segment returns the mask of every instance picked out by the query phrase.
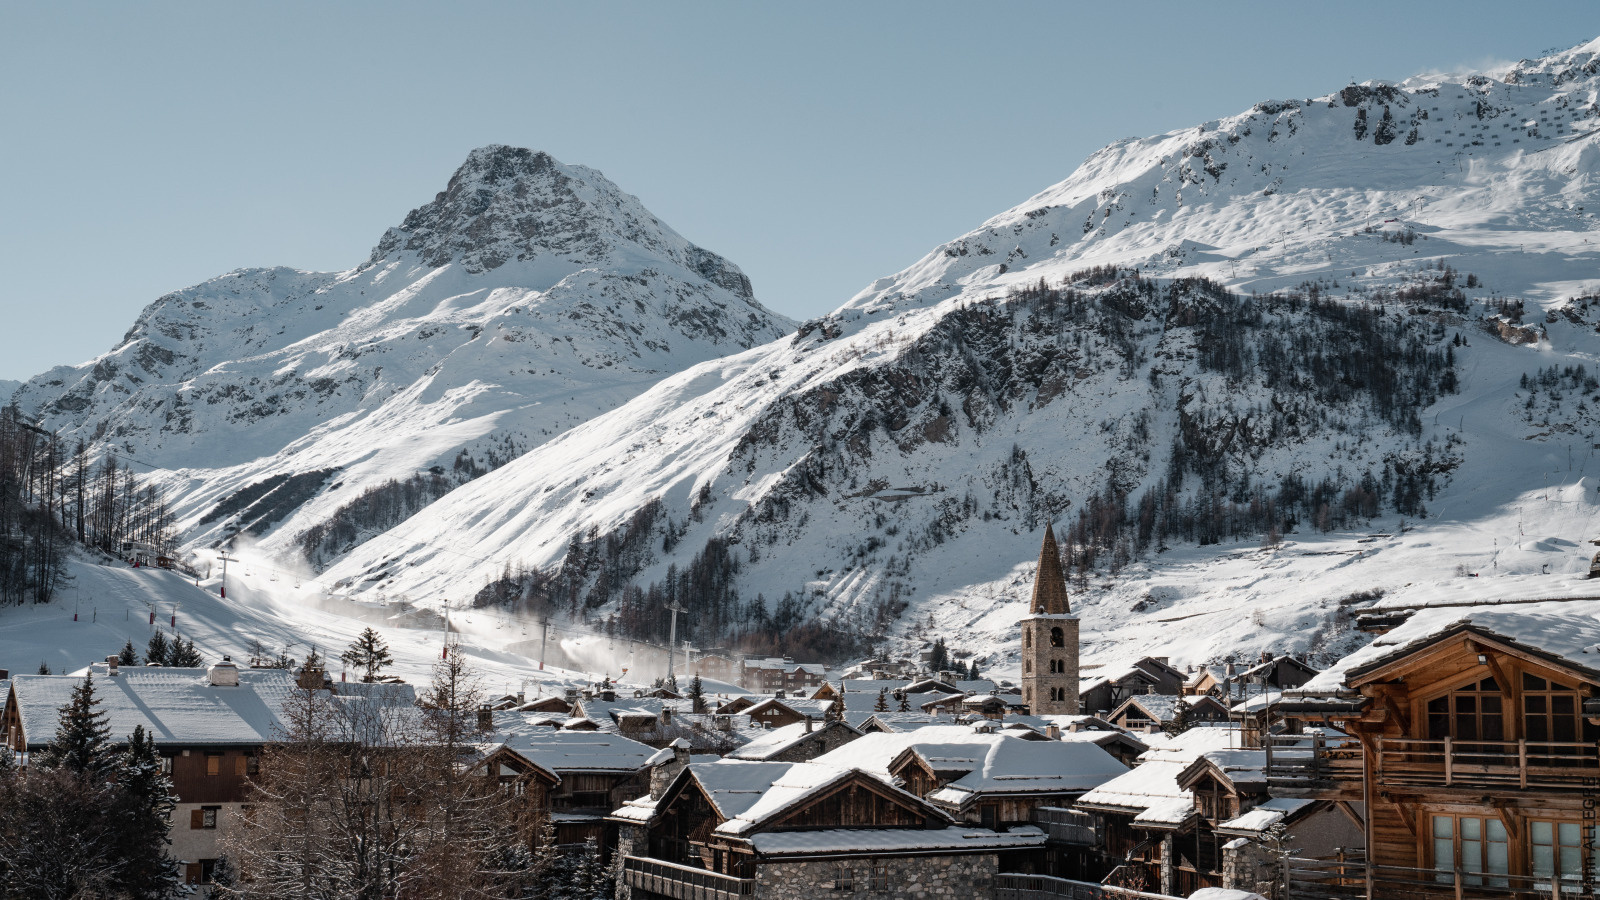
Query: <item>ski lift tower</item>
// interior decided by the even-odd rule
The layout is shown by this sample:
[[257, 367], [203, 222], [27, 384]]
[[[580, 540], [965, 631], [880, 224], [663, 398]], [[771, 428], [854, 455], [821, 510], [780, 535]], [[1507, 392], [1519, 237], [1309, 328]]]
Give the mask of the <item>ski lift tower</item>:
[[668, 662], [667, 679], [670, 684], [674, 678], [674, 656], [676, 640], [676, 624], [678, 614], [686, 611], [675, 598], [671, 605], [666, 608], [671, 614], [671, 623], [669, 631], [668, 652]]

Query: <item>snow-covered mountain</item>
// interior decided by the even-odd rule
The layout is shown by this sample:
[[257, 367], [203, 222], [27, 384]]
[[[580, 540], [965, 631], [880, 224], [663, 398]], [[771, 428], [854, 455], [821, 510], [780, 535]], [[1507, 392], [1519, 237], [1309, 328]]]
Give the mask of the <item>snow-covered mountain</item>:
[[1074, 589], [1091, 663], [1152, 651], [1190, 663], [1266, 649], [1335, 653], [1350, 644], [1349, 597], [1371, 589], [1425, 598], [1573, 591], [1597, 509], [1584, 471], [1596, 448], [1600, 303], [1600, 40], [1490, 76], [1351, 85], [1320, 98], [1266, 101], [1237, 116], [1103, 148], [1064, 180], [925, 256], [787, 338], [690, 368], [452, 494], [344, 559], [324, 576], [357, 594], [459, 599], [484, 583], [482, 561], [524, 572], [479, 596], [611, 616], [626, 632], [653, 632], [666, 596], [688, 602], [691, 635], [702, 643], [819, 620], [834, 636], [882, 628], [907, 641], [939, 633], [1005, 669], [1044, 520], [1073, 542]]
[[[192, 543], [204, 546], [238, 530], [261, 536], [267, 548], [287, 551], [313, 527], [316, 556], [335, 556], [399, 509], [415, 509], [442, 492], [634, 397], [667, 374], [770, 341], [792, 330], [792, 323], [760, 306], [745, 275], [731, 262], [685, 240], [598, 172], [525, 149], [491, 145], [472, 152], [441, 193], [385, 233], [367, 261], [342, 273], [315, 273], [282, 268], [240, 270], [162, 297], [147, 307], [117, 347], [84, 365], [59, 367], [31, 379], [17, 394], [18, 404], [64, 435], [135, 460], [136, 471], [158, 467]], [[365, 490], [419, 473], [410, 490], [365, 498], [362, 515], [347, 512]]]

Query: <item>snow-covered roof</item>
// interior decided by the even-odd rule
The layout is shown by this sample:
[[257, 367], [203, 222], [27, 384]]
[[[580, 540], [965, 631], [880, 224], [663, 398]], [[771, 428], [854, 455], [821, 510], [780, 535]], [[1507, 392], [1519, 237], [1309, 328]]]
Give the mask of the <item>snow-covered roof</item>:
[[509, 749], [533, 763], [558, 773], [576, 772], [633, 773], [645, 768], [656, 750], [649, 746], [622, 736], [601, 732], [562, 730], [539, 727], [531, 727], [497, 732], [493, 737]]
[[1237, 729], [1198, 727], [1152, 743], [1153, 747], [1140, 756], [1135, 768], [1098, 786], [1077, 799], [1080, 807], [1139, 815], [1154, 809], [1153, 815], [1170, 815], [1172, 810], [1155, 809], [1180, 800], [1192, 806], [1193, 794], [1179, 787], [1177, 779], [1182, 771], [1208, 751], [1228, 749], [1239, 741]]
[[786, 697], [787, 698], [767, 698], [744, 710], [743, 714], [748, 716], [768, 711], [776, 706], [783, 706], [803, 716], [808, 715], [820, 719], [830, 710], [836, 701]]
[[1180, 774], [1179, 783], [1190, 783], [1203, 771], [1210, 771], [1239, 789], [1249, 791], [1264, 791], [1266, 787], [1266, 750], [1250, 749], [1219, 749], [1206, 751]]
[[[102, 663], [92, 682], [113, 741], [123, 741], [141, 724], [160, 747], [263, 745], [281, 735], [279, 712], [295, 687], [293, 675], [282, 669], [240, 669], [238, 686], [211, 686], [205, 668], [123, 667], [115, 677], [107, 677]], [[30, 748], [49, 744], [56, 732], [59, 709], [70, 701], [72, 692], [84, 679], [65, 675], [16, 675], [11, 680], [25, 740]]]
[[1239, 816], [1219, 824], [1215, 829], [1218, 833], [1239, 836], [1253, 836], [1261, 833], [1271, 826], [1293, 816], [1316, 801], [1306, 799], [1271, 798]]
[[747, 760], [764, 760], [780, 754], [809, 738], [820, 737], [820, 732], [829, 728], [842, 729], [859, 736], [859, 731], [847, 723], [829, 723], [797, 722], [768, 731], [729, 754], [727, 758]]
[[608, 817], [614, 820], [619, 820], [637, 824], [646, 824], [652, 820], [657, 810], [657, 801], [648, 795], [642, 797], [626, 801], [623, 806], [613, 811]]
[[970, 747], [970, 757], [974, 760], [981, 759], [984, 746], [993, 741], [1002, 740], [1026, 743], [1019, 738], [1003, 735], [978, 735], [967, 725], [954, 725], [947, 724], [922, 727], [907, 732], [878, 732], [865, 735], [812, 760], [816, 764], [848, 769], [855, 768], [888, 777], [890, 764], [906, 750], [914, 746]]
[[[1000, 735], [979, 735], [989, 739], [975, 766], [963, 775], [928, 795], [930, 800], [960, 807], [981, 796], [998, 794], [1074, 792], [1087, 791], [1128, 772], [1128, 768], [1096, 744], [1085, 742], [1035, 741], [1020, 740]], [[913, 746], [914, 753], [921, 750], [921, 746]]]
[[951, 826], [943, 829], [834, 829], [774, 832], [752, 835], [749, 840], [758, 855], [766, 857], [838, 854], [904, 854], [921, 852], [962, 853], [1044, 847], [1044, 833], [1033, 826], [1018, 827], [1004, 833], [966, 826]]
[[1345, 686], [1348, 673], [1420, 648], [1459, 625], [1468, 624], [1492, 634], [1536, 649], [1600, 676], [1600, 618], [1600, 602], [1549, 602], [1466, 608], [1420, 608], [1410, 619], [1334, 664], [1291, 693], [1333, 692]]

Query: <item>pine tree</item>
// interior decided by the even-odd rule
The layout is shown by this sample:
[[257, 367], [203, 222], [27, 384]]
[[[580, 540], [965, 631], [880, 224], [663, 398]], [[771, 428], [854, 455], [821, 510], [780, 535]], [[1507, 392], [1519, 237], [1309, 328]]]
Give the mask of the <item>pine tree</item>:
[[125, 641], [125, 644], [118, 655], [119, 664], [123, 666], [134, 666], [138, 665], [138, 654], [132, 643], [131, 638]]
[[1174, 707], [1172, 719], [1161, 727], [1168, 736], [1175, 736], [1188, 730], [1192, 725], [1192, 717], [1191, 712], [1192, 706], [1186, 698], [1179, 698]]
[[60, 708], [58, 715], [58, 729], [41, 762], [45, 768], [62, 768], [76, 773], [97, 775], [105, 773], [114, 762], [109, 748], [109, 726], [106, 721], [107, 714], [99, 709], [100, 701], [95, 695], [92, 672], [74, 689], [70, 700]]
[[699, 675], [695, 674], [689, 685], [688, 692], [688, 697], [692, 702], [692, 712], [697, 713], [706, 713], [705, 692], [703, 682]]
[[37, 674], [42, 675], [48, 675], [52, 674], [49, 666], [45, 661], [41, 661]]
[[979, 680], [982, 678], [976, 658], [974, 658], [969, 667], [968, 676], [970, 680]]
[[899, 699], [897, 710], [900, 712], [912, 712], [908, 695], [903, 690], [897, 694]]
[[874, 712], [885, 712], [889, 711], [888, 694], [887, 686], [879, 689], [880, 690], [874, 706]]
[[169, 666], [169, 657], [171, 653], [171, 645], [164, 633], [158, 630], [151, 637], [147, 645], [146, 658], [147, 663], [159, 666]]
[[191, 640], [179, 637], [172, 644], [167, 664], [173, 667], [184, 667], [191, 668], [203, 665], [203, 658]]
[[393, 662], [389, 649], [378, 633], [369, 625], [340, 657], [345, 664], [361, 672], [361, 681], [370, 683], [377, 680], [382, 670]]
[[119, 762], [117, 798], [111, 809], [112, 840], [119, 867], [117, 882], [131, 900], [164, 900], [182, 891], [177, 862], [169, 855], [171, 816], [177, 802], [170, 780], [162, 771], [162, 765], [152, 737], [140, 724], [135, 729]]

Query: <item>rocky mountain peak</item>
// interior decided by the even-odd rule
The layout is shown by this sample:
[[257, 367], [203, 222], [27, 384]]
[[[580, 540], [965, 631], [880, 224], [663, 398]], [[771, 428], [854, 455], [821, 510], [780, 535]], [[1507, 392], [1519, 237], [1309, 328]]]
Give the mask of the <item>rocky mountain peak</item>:
[[546, 261], [582, 266], [604, 262], [629, 245], [680, 264], [746, 299], [754, 298], [747, 277], [728, 261], [685, 240], [597, 170], [563, 164], [545, 152], [502, 145], [490, 145], [473, 150], [433, 201], [411, 211], [399, 227], [389, 229], [374, 249], [369, 266], [410, 253], [432, 268], [455, 263], [474, 274], [492, 271], [513, 260], [525, 262]]

